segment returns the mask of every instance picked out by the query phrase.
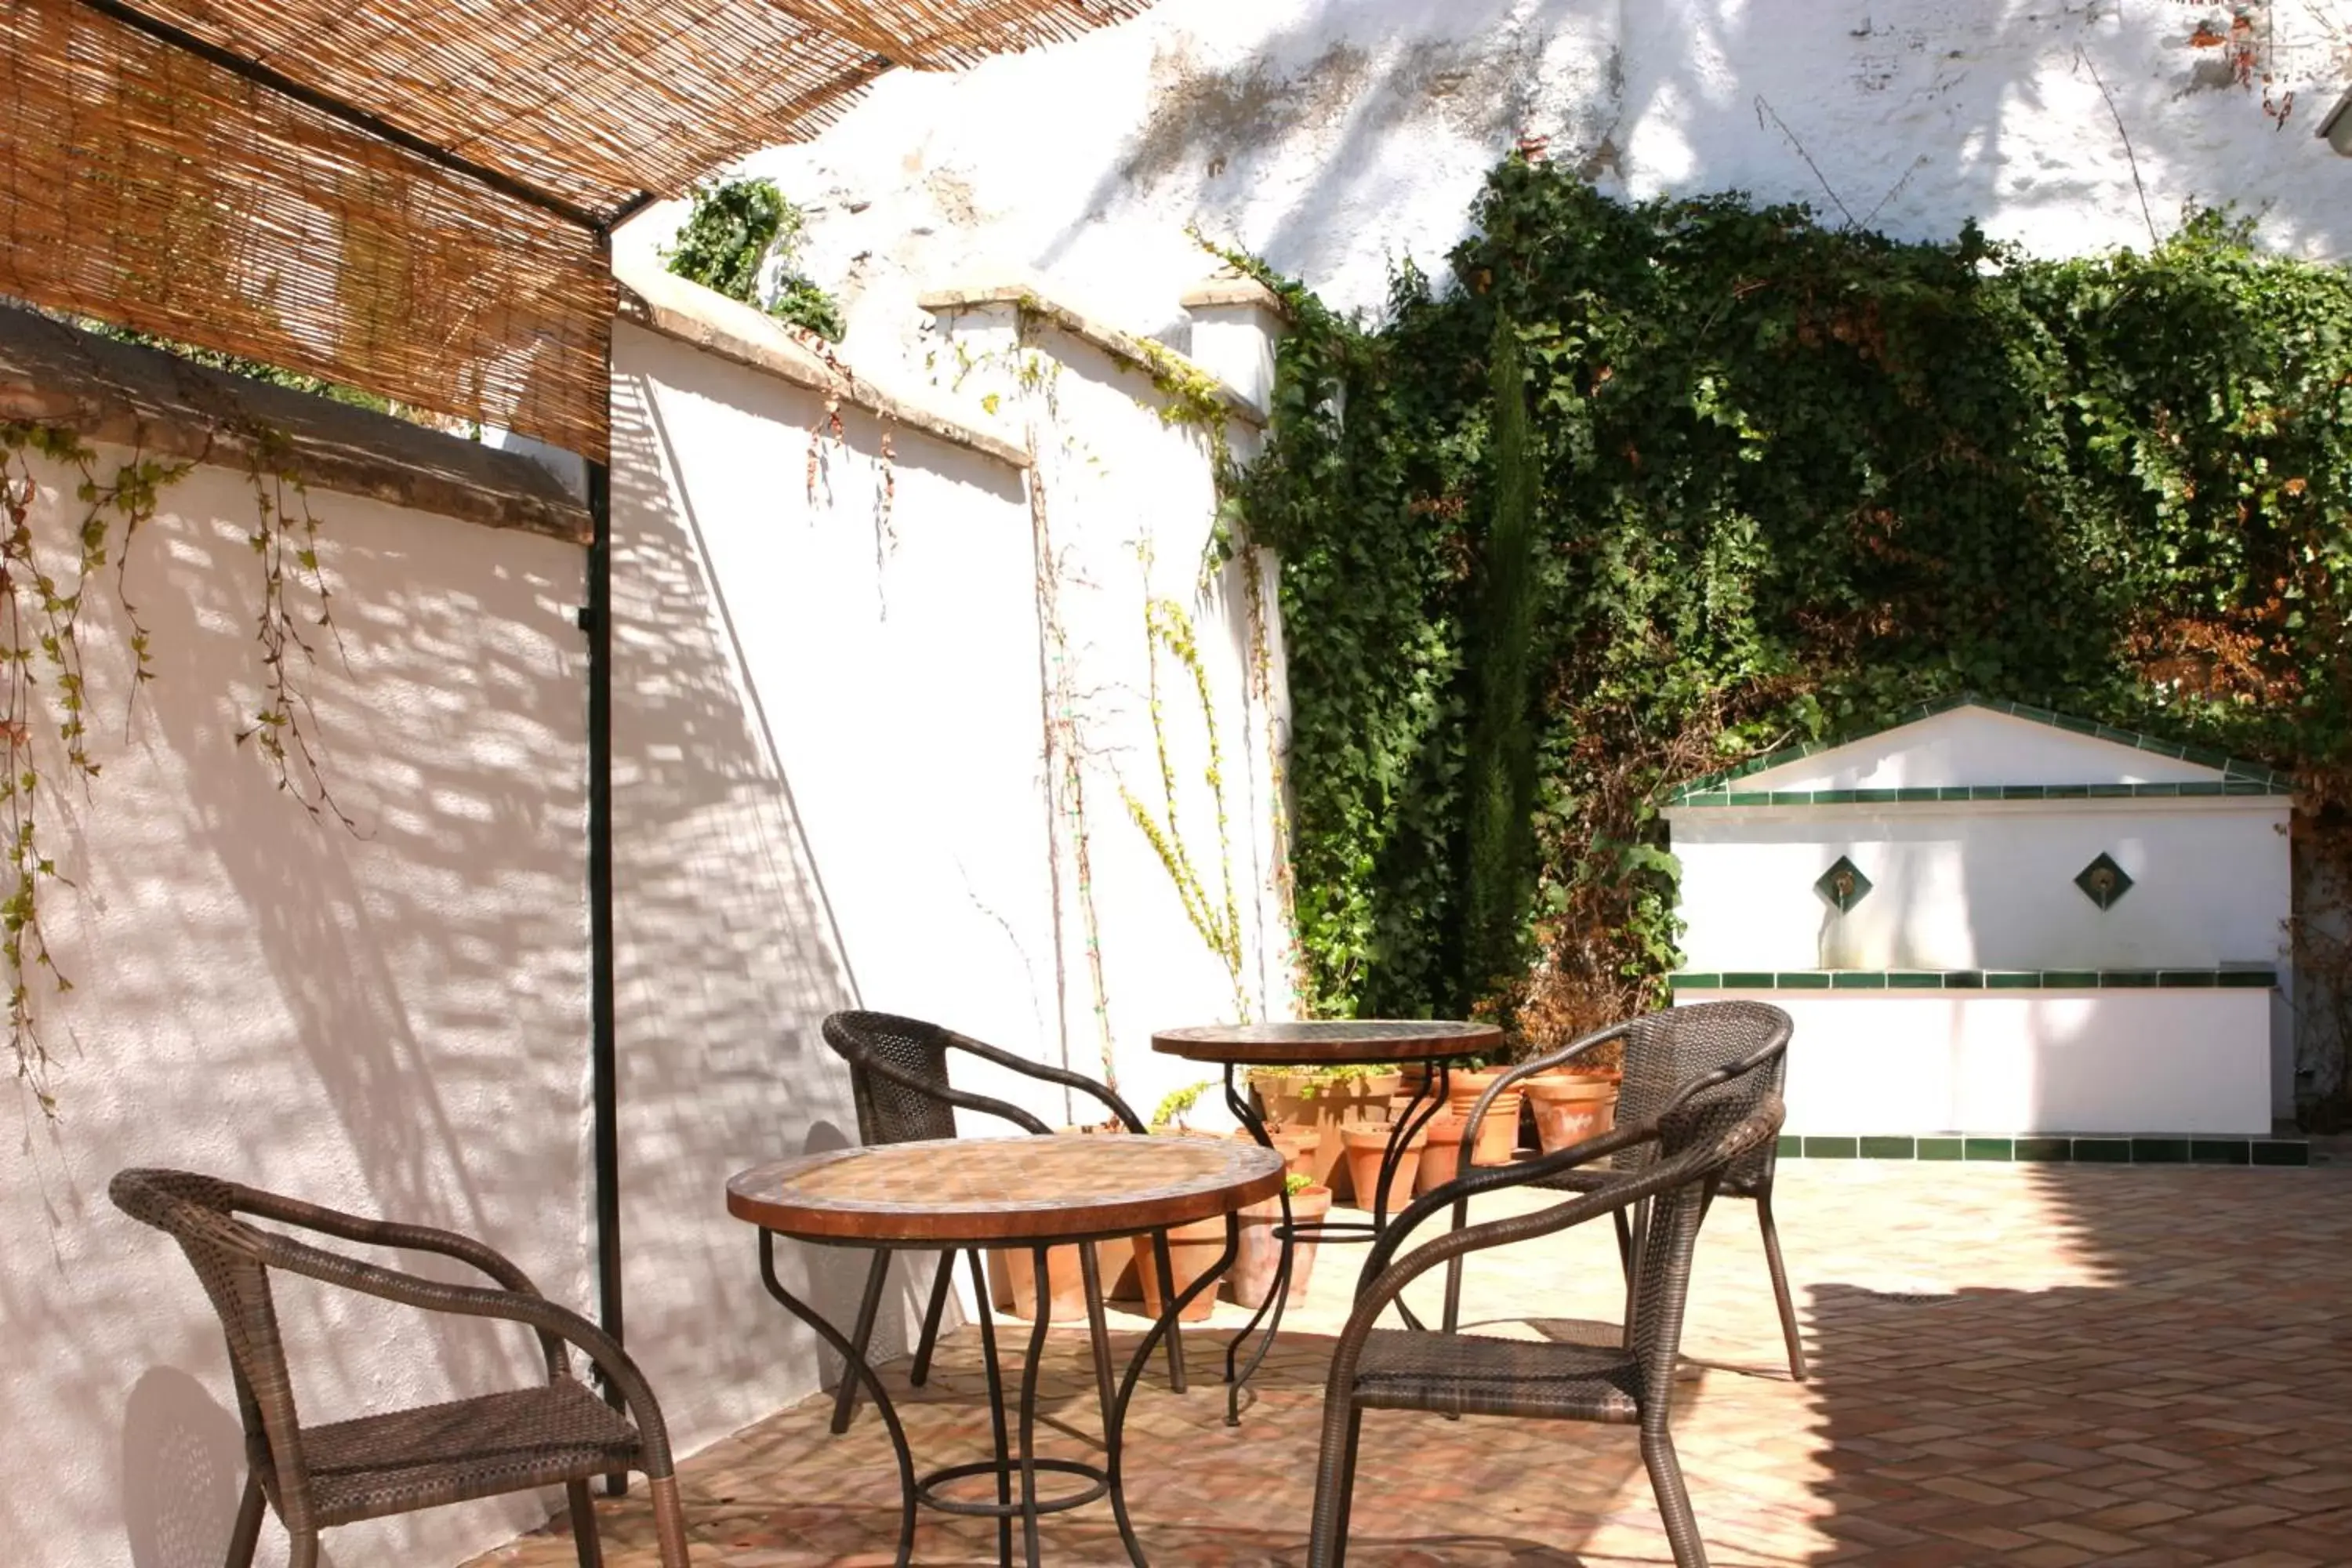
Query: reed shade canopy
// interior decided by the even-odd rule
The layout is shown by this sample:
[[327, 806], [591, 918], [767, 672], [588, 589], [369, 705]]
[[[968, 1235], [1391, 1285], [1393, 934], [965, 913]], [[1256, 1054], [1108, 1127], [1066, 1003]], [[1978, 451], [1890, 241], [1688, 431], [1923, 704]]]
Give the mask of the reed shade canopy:
[[299, 370], [456, 417], [506, 427], [603, 461], [606, 454], [608, 337], [615, 300], [604, 240], [614, 222], [759, 147], [812, 137], [891, 66], [948, 69], [1137, 15], [1150, 0], [0, 0], [0, 110], [9, 120], [0, 162], [0, 294]]

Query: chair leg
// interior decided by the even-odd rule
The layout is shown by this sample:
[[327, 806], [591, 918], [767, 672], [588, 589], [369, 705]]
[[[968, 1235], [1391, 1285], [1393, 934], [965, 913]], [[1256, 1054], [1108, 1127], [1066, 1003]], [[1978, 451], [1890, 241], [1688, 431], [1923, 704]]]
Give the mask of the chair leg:
[[580, 1568], [602, 1568], [602, 1558], [597, 1522], [590, 1486], [586, 1481], [572, 1481], [566, 1487], [568, 1508]]
[[318, 1568], [319, 1540], [315, 1531], [290, 1534], [288, 1568]]
[[1650, 1203], [1645, 1198], [1633, 1205], [1630, 1222], [1631, 1232], [1625, 1260], [1627, 1280], [1622, 1343], [1627, 1349], [1633, 1349], [1635, 1339], [1637, 1285], [1646, 1247]]
[[258, 1536], [266, 1510], [266, 1499], [257, 1472], [250, 1471], [233, 1530], [225, 1568], [250, 1568], [257, 1548]]
[[1307, 1568], [1344, 1568], [1361, 1424], [1361, 1410], [1349, 1400], [1343, 1418], [1327, 1409], [1313, 1508]]
[[675, 1475], [648, 1479], [648, 1490], [655, 1518], [658, 1559], [661, 1568], [691, 1568], [688, 1549], [686, 1521]]
[[958, 1252], [951, 1248], [940, 1253], [909, 1378], [910, 1384], [919, 1387], [926, 1384], [946, 1300], [951, 1287]]
[[1806, 1382], [1808, 1374], [1800, 1326], [1796, 1316], [1777, 1235], [1771, 1205], [1771, 1192], [1769, 1184], [1759, 1191], [1756, 1202], [1765, 1251], [1788, 1353], [1790, 1374], [1794, 1381]]
[[1706, 1568], [1708, 1559], [1662, 1411], [1654, 1420], [1644, 1419], [1641, 1430], [1640, 1447], [1666, 1531], [1675, 1568]]
[[[891, 1255], [887, 1249], [877, 1249], [874, 1255], [851, 1340], [861, 1360], [866, 1358], [887, 1273]], [[835, 1436], [846, 1432], [859, 1394], [859, 1381], [852, 1368], [845, 1367], [830, 1429]]]

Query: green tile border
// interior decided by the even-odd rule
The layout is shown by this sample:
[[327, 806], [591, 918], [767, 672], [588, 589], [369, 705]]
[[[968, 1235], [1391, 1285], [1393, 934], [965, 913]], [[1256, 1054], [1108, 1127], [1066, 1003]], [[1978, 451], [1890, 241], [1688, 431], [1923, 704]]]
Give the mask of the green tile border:
[[2042, 1133], [2008, 1136], [1975, 1135], [1781, 1135], [1777, 1142], [1780, 1158], [2102, 1164], [2150, 1164], [2278, 1168], [2311, 1165], [2310, 1141], [2302, 1137], [2160, 1134], [2091, 1134]]
[[[1787, 747], [1689, 782], [1669, 793], [1664, 803], [1668, 806], [1790, 805], [1920, 803], [1929, 801], [2102, 798], [2190, 798], [2231, 795], [2292, 795], [2293, 777], [2258, 763], [2013, 701], [1963, 693], [1949, 699], [1914, 706], [1889, 724], [1843, 735], [1837, 739]], [[1730, 791], [1733, 781], [1965, 707], [1974, 707], [2222, 772], [2224, 779], [2209, 783], [2155, 784], [2011, 785], [1841, 791]]]
[[1847, 970], [1680, 972], [1666, 976], [1675, 993], [1732, 990], [1790, 991], [1885, 991], [2146, 989], [2224, 989], [2271, 990], [2278, 984], [2276, 970], [2265, 967], [2242, 968], [2090, 970], [2080, 969], [1902, 971]]

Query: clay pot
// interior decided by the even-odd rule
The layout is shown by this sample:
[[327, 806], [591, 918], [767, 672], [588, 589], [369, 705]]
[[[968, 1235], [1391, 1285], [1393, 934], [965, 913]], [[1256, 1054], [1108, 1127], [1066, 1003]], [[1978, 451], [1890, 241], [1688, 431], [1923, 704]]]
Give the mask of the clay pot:
[[[1171, 1227], [1167, 1233], [1175, 1292], [1180, 1295], [1216, 1264], [1224, 1248], [1226, 1221], [1221, 1215]], [[1166, 1299], [1162, 1294], [1151, 1233], [1142, 1233], [1130, 1237], [1131, 1251], [1147, 1315], [1156, 1318], [1163, 1311]], [[1207, 1318], [1214, 1309], [1216, 1290], [1205, 1289], [1180, 1313], [1181, 1321], [1193, 1321]]]
[[[1281, 1217], [1280, 1199], [1271, 1198], [1242, 1209], [1240, 1238], [1235, 1262], [1225, 1282], [1225, 1292], [1237, 1304], [1253, 1310], [1261, 1305], [1271, 1291], [1279, 1266], [1281, 1245], [1272, 1233]], [[1318, 1248], [1317, 1241], [1303, 1237], [1295, 1243], [1286, 1306], [1297, 1307], [1306, 1298]], [[1318, 1222], [1326, 1216], [1334, 1198], [1328, 1187], [1309, 1186], [1289, 1195], [1294, 1223]]]
[[[1321, 1130], [1316, 1127], [1290, 1127], [1278, 1125], [1268, 1128], [1268, 1135], [1274, 1147], [1283, 1157], [1286, 1173], [1307, 1175], [1311, 1183], [1316, 1179], [1312, 1163], [1325, 1139]], [[1238, 1129], [1231, 1135], [1239, 1140], [1254, 1142], [1246, 1130]]]
[[[992, 1250], [987, 1260], [994, 1306], [1024, 1321], [1035, 1322], [1034, 1253], [1026, 1248]], [[1082, 1259], [1076, 1244], [1047, 1247], [1048, 1287], [1047, 1322], [1087, 1322]]]
[[1251, 1087], [1264, 1118], [1269, 1124], [1279, 1122], [1291, 1132], [1314, 1134], [1317, 1141], [1310, 1151], [1302, 1146], [1302, 1161], [1294, 1168], [1319, 1185], [1331, 1185], [1345, 1154], [1340, 1132], [1346, 1126], [1379, 1120], [1400, 1081], [1396, 1073], [1337, 1080], [1315, 1079], [1301, 1073], [1266, 1072], [1252, 1074]]
[[1549, 1154], [1612, 1130], [1619, 1086], [1614, 1077], [1567, 1072], [1546, 1072], [1522, 1081], [1532, 1109], [1542, 1150]]
[[[1347, 1127], [1344, 1134], [1354, 1205], [1371, 1212], [1381, 1163], [1392, 1129], [1385, 1123]], [[1411, 1202], [1422, 1151], [1427, 1141], [1427, 1128], [1416, 1131], [1400, 1154], [1391, 1175], [1384, 1208], [1386, 1215], [1394, 1215]]]
[[[1523, 1095], [1517, 1085], [1497, 1096], [1480, 1124], [1471, 1162], [1475, 1166], [1509, 1164], [1517, 1147]], [[1454, 1072], [1449, 1081], [1448, 1112], [1465, 1121], [1487, 1088], [1505, 1076], [1507, 1068], [1486, 1068]]]
[[1422, 1151], [1415, 1183], [1415, 1194], [1426, 1194], [1461, 1174], [1461, 1145], [1467, 1122], [1449, 1110], [1433, 1115], [1426, 1126], [1426, 1142]]

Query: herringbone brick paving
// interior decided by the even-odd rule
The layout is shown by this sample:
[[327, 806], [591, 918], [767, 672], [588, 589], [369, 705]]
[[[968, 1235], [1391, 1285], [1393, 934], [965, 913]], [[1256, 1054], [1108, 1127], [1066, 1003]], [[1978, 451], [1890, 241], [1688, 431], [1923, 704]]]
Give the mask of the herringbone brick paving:
[[[2352, 1562], [2352, 1166], [2273, 1170], [1799, 1162], [1782, 1165], [1780, 1212], [1814, 1371], [1806, 1385], [1788, 1381], [1748, 1206], [1718, 1205], [1700, 1250], [1675, 1432], [1713, 1562], [1721, 1567], [1810, 1564], [2297, 1568]], [[1351, 1562], [1370, 1568], [1622, 1568], [1671, 1561], [1631, 1435], [1622, 1429], [1373, 1413], [1367, 1418]], [[1213, 1351], [1234, 1308], [1192, 1336], [1196, 1387], [1179, 1398], [1155, 1370], [1129, 1419], [1129, 1500], [1155, 1564], [1300, 1564], [1329, 1341], [1360, 1250], [1326, 1251], [1315, 1299], [1264, 1371], [1241, 1428], [1225, 1429]], [[811, 1398], [701, 1453], [683, 1468], [698, 1561], [714, 1568], [887, 1563], [896, 1529], [896, 1484], [886, 1439], [870, 1410], [845, 1437], [826, 1435], [827, 1402]], [[1599, 1230], [1484, 1256], [1465, 1298], [1495, 1332], [1598, 1335], [1618, 1310], [1613, 1248]], [[975, 1330], [953, 1339], [929, 1389], [907, 1389], [902, 1362], [885, 1373], [908, 1418], [920, 1468], [983, 1454], [988, 1441]], [[1042, 1451], [1093, 1455], [1097, 1428], [1081, 1335], [1055, 1331]], [[1123, 1563], [1105, 1507], [1045, 1521], [1049, 1562]], [[993, 1525], [925, 1512], [917, 1556], [925, 1563], [992, 1562]], [[600, 1502], [612, 1568], [653, 1568], [650, 1527], [640, 1501]], [[555, 1568], [572, 1563], [572, 1542], [551, 1530], [491, 1553], [476, 1568]]]

